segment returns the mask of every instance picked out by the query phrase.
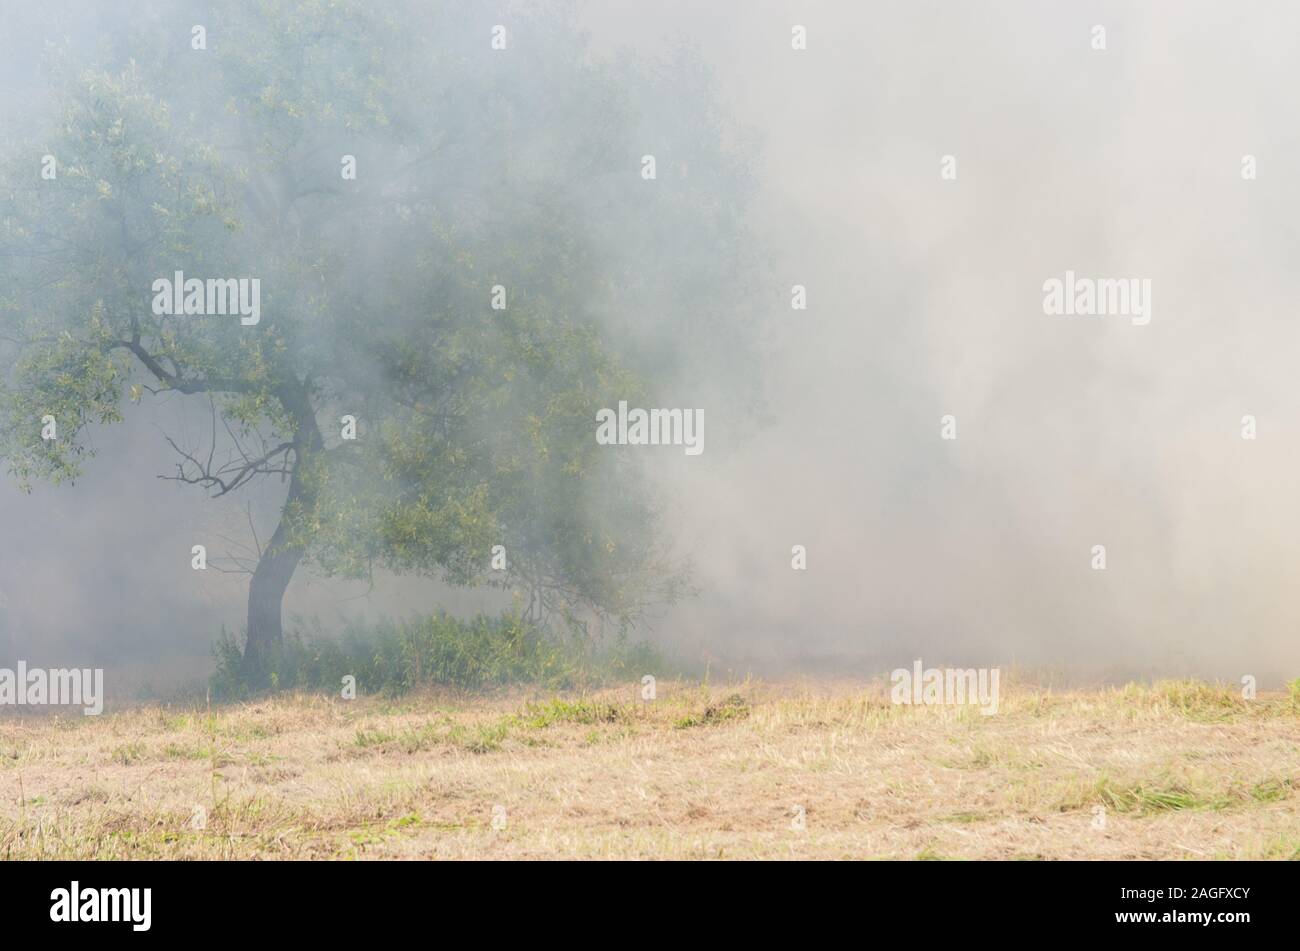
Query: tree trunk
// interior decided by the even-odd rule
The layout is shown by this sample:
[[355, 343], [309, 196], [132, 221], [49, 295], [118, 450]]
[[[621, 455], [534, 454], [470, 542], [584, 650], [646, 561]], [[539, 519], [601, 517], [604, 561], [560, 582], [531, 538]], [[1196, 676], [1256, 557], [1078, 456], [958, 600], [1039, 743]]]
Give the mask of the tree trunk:
[[314, 501], [302, 478], [304, 460], [323, 449], [323, 440], [305, 387], [295, 386], [279, 395], [283, 404], [295, 417], [297, 431], [295, 439], [294, 462], [284, 507], [276, 529], [258, 561], [249, 586], [246, 644], [242, 661], [242, 674], [250, 685], [263, 686], [269, 678], [270, 664], [282, 643], [282, 605], [284, 594], [304, 554], [300, 546], [287, 547], [289, 513], [296, 504], [308, 510]]
[[[261, 685], [268, 675], [268, 663], [282, 642], [282, 604], [284, 595], [302, 556], [301, 549], [284, 547], [286, 515], [282, 514], [280, 522], [267, 548], [259, 560], [250, 582], [248, 600], [247, 639], [242, 663], [244, 676], [253, 684]], [[292, 485], [285, 508], [295, 497]]]

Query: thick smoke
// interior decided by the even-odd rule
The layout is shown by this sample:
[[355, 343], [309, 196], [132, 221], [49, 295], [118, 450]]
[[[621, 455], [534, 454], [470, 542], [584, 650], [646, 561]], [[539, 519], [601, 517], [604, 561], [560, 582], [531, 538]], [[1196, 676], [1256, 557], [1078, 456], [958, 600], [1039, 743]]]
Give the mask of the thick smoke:
[[[872, 674], [913, 660], [1049, 668], [1069, 677], [1200, 674], [1271, 684], [1298, 674], [1300, 611], [1290, 583], [1300, 505], [1287, 490], [1300, 433], [1292, 353], [1300, 341], [1291, 313], [1300, 142], [1294, 129], [1297, 65], [1290, 48], [1300, 12], [1286, 4], [952, 4], [606, 3], [584, 4], [577, 15], [598, 54], [655, 58], [687, 45], [712, 69], [721, 100], [752, 150], [751, 182], [734, 192], [765, 261], [754, 328], [764, 354], [765, 426], [715, 411], [707, 395], [736, 382], [723, 353], [692, 369], [708, 420], [704, 455], [645, 449], [647, 466], [662, 485], [678, 550], [693, 559], [699, 596], [662, 615], [645, 634], [726, 669]], [[39, 487], [29, 497], [0, 485], [0, 589], [7, 598], [0, 646], [35, 662], [96, 664], [140, 671], [141, 682], [201, 672], [216, 629], [242, 624], [246, 577], [207, 572], [196, 590], [186, 555], [197, 533], [246, 538], [245, 502], [269, 519], [282, 488], [216, 504], [156, 477], [175, 461], [158, 430], [201, 425], [202, 410], [177, 397], [94, 437], [102, 453], [77, 486]], [[127, 41], [134, 25], [105, 5], [54, 3], [48, 13], [7, 1], [0, 50], [0, 122], [15, 133], [41, 118], [43, 41], [65, 36], [86, 51]], [[440, 606], [466, 613], [497, 604], [492, 593], [455, 591], [428, 579], [381, 579], [376, 589], [301, 574], [291, 588], [286, 614], [402, 614]], [[1152, 281], [1152, 322], [1045, 315], [1042, 283], [1067, 272]], [[662, 298], [643, 297], [619, 318], [642, 334], [683, 323], [657, 320]], [[807, 286], [808, 309], [790, 309], [790, 286]], [[807, 546], [808, 570], [791, 570], [791, 546]], [[791, 50], [792, 25], [807, 26], [808, 50]], [[956, 417], [957, 440], [940, 439], [941, 417]], [[1091, 549], [1106, 545], [1107, 570], [1091, 570]], [[1243, 181], [1240, 161], [1255, 155], [1259, 179]], [[940, 179], [942, 156], [955, 156], [957, 180]], [[1258, 419], [1258, 439], [1240, 438], [1245, 414]], [[1091, 48], [1093, 26], [1106, 27], [1106, 51]]]

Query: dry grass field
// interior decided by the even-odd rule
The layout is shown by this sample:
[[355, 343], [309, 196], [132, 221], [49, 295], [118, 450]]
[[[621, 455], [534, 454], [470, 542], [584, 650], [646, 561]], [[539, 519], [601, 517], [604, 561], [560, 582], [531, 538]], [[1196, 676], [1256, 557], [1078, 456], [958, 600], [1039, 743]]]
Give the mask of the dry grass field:
[[476, 695], [434, 693], [350, 701], [298, 694], [208, 710], [150, 706], [87, 717], [0, 717], [0, 858], [280, 859], [775, 858], [1300, 858], [1300, 699], [1267, 693], [1248, 703], [1235, 690], [1191, 682], [1060, 693], [1004, 681], [999, 714], [983, 717], [974, 708], [893, 706], [882, 683], [748, 682], [722, 686], [660, 682], [656, 701], [641, 703], [637, 686], [557, 699], [532, 690]]

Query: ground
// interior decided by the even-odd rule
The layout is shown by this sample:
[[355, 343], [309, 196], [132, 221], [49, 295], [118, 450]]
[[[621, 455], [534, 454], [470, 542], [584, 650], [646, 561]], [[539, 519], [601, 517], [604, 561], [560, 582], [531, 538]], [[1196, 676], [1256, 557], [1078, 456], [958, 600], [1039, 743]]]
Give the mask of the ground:
[[0, 716], [0, 858], [673, 858], [1300, 858], [1300, 698], [1292, 692], [1243, 700], [1235, 689], [1188, 682], [1064, 692], [1004, 681], [999, 712], [983, 717], [976, 708], [893, 706], [885, 684], [828, 682], [700, 684], [660, 681], [654, 701], [641, 701], [639, 684], [580, 695], [514, 690], [485, 695], [439, 692], [351, 700], [295, 694], [245, 704], [138, 707], [101, 716]]

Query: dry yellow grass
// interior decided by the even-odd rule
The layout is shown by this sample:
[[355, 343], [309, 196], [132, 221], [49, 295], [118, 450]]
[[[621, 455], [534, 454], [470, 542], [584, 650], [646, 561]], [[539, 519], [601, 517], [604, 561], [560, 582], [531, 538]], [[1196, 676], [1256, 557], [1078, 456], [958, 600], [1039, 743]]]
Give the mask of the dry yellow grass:
[[637, 686], [559, 699], [524, 690], [480, 698], [446, 693], [352, 701], [297, 695], [211, 710], [144, 707], [93, 717], [0, 718], [0, 857], [7, 858], [1101, 858], [1300, 858], [1300, 704], [1280, 693], [1245, 702], [1232, 690], [1193, 683], [1058, 693], [1004, 683], [1000, 713], [985, 718], [972, 708], [892, 706], [882, 684], [745, 682], [722, 687], [660, 682], [658, 700], [640, 703]]

